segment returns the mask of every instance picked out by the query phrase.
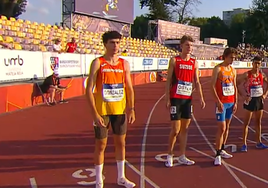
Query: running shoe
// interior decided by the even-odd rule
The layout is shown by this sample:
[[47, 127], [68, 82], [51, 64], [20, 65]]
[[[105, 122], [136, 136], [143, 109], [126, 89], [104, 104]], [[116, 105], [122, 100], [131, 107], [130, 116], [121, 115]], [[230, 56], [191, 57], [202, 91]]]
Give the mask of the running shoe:
[[261, 149], [267, 149], [268, 147], [267, 145], [266, 147], [266, 145], [262, 143], [258, 143], [257, 145], [256, 143], [256, 148]]
[[136, 186], [136, 184], [130, 181], [126, 178], [121, 178], [117, 180], [118, 185], [123, 186], [127, 188], [132, 188]]

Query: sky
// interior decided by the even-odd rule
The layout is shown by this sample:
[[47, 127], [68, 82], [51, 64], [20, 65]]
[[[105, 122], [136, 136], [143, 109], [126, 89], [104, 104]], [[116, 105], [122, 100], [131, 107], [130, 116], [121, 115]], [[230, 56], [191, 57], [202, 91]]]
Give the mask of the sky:
[[[61, 0], [27, 0], [28, 4], [26, 8], [26, 12], [19, 17], [22, 19], [48, 24], [61, 23]], [[250, 8], [252, 0], [199, 0], [203, 3], [196, 8], [193, 12], [194, 12], [193, 16], [198, 17], [205, 17], [218, 16], [222, 19], [222, 11], [229, 10], [236, 8]], [[134, 0], [134, 18], [142, 14], [147, 13], [148, 10], [146, 8], [140, 9], [139, 0]]]

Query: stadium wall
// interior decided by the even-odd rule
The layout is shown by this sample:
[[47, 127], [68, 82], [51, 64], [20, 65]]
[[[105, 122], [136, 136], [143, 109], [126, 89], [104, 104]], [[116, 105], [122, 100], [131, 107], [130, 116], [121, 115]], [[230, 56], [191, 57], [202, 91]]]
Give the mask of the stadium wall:
[[[0, 114], [37, 105], [43, 104], [44, 100], [37, 86], [38, 78], [44, 78], [52, 74], [54, 67], [59, 67], [60, 76], [62, 76], [61, 84], [69, 87], [65, 93], [65, 98], [70, 98], [80, 96], [85, 94], [85, 84], [92, 60], [101, 55], [83, 54], [60, 54], [48, 52], [36, 52], [9, 50], [1, 50], [3, 60], [0, 66], [0, 83], [2, 83], [0, 90]], [[168, 66], [169, 58], [132, 57], [127, 56], [125, 57], [121, 57], [129, 61], [132, 73], [131, 75], [133, 84], [136, 85], [152, 83], [160, 81]], [[222, 61], [198, 60], [200, 71], [200, 76], [203, 77], [211, 76], [212, 68]], [[237, 61], [232, 64], [237, 70], [238, 74], [241, 74], [251, 68], [251, 62], [245, 62]], [[19, 80], [24, 80], [24, 83], [14, 83], [14, 82]], [[263, 63], [263, 67], [266, 68], [266, 63]], [[8, 83], [11, 80], [13, 83]]]

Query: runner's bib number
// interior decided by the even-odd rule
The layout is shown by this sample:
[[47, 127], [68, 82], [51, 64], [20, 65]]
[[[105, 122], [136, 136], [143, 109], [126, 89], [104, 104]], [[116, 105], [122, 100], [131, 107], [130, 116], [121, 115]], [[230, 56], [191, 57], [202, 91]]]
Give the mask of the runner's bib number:
[[251, 97], [259, 97], [263, 95], [263, 90], [262, 86], [258, 85], [260, 86], [251, 86], [250, 89], [250, 93]]
[[231, 96], [235, 94], [235, 91], [233, 83], [226, 83], [222, 85], [223, 95], [226, 96]]
[[191, 96], [192, 94], [192, 84], [191, 82], [179, 81], [177, 87], [177, 89], [176, 94], [181, 95], [187, 96]]
[[122, 100], [124, 96], [124, 89], [123, 84], [103, 84], [103, 97], [104, 101], [111, 102], [117, 102]]

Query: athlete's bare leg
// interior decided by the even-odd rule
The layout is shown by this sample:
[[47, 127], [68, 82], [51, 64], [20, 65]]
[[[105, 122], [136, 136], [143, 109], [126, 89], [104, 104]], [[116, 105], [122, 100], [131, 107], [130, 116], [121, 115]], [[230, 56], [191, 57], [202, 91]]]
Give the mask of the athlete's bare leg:
[[259, 110], [261, 111], [256, 111], [255, 114], [255, 123], [256, 137], [256, 141], [257, 143], [261, 143], [261, 122], [263, 114], [263, 110]]
[[97, 183], [101, 183], [103, 182], [102, 173], [104, 161], [104, 153], [106, 148], [107, 142], [107, 138], [103, 138], [105, 139], [96, 139], [95, 142], [94, 160], [95, 164], [96, 176], [96, 181]]
[[245, 110], [244, 117], [243, 132], [243, 137], [242, 135], [243, 141], [243, 145], [247, 145], [248, 128], [249, 124], [250, 124], [253, 113], [254, 112], [248, 111], [250, 110]]
[[95, 140], [95, 144], [94, 159], [95, 165], [100, 165], [104, 163], [104, 153], [106, 148], [107, 142], [107, 138], [103, 138], [105, 139], [97, 139]]
[[[225, 122], [226, 122], [226, 126], [223, 136], [223, 145], [225, 145], [227, 141], [229, 133], [229, 129], [230, 125], [232, 119], [226, 119]], [[224, 149], [223, 147], [222, 149]]]
[[120, 185], [127, 187], [135, 187], [135, 183], [132, 182], [127, 179], [125, 175], [125, 149], [126, 141], [125, 143], [126, 134], [122, 135], [115, 135], [113, 136], [114, 140], [115, 148], [115, 157], [117, 164], [117, 168], [118, 174], [117, 183]]
[[176, 120], [172, 121], [171, 122], [171, 129], [169, 137], [168, 148], [168, 153], [169, 155], [173, 155], [174, 147], [177, 139], [178, 133], [179, 135], [181, 125], [181, 121], [179, 120], [174, 121]]
[[180, 147], [180, 155], [185, 155], [186, 148], [187, 144], [188, 128], [190, 124], [191, 120], [192, 119], [181, 119], [181, 126], [179, 135]]
[[224, 138], [224, 134], [226, 130], [226, 122], [224, 121], [220, 121], [222, 122], [217, 122], [218, 130], [217, 128], [216, 141], [216, 145], [215, 147], [216, 151], [222, 150], [221, 149], [223, 142]]

